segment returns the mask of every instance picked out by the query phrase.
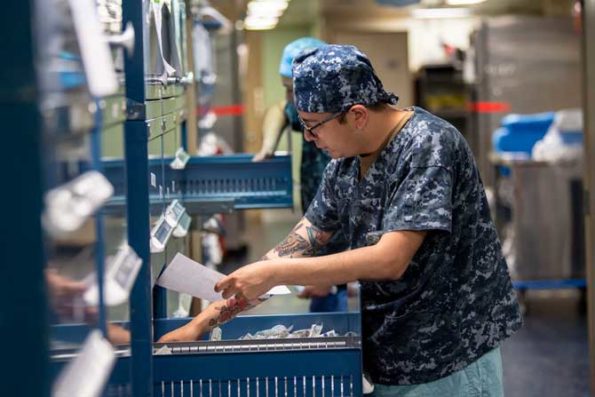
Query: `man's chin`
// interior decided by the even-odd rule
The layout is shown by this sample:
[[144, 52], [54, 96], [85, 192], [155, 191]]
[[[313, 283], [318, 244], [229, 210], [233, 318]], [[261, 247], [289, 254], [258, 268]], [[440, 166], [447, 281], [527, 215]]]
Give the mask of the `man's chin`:
[[324, 148], [318, 148], [329, 157], [332, 159], [337, 159], [345, 157], [345, 156], [335, 151], [331, 151], [331, 150]]

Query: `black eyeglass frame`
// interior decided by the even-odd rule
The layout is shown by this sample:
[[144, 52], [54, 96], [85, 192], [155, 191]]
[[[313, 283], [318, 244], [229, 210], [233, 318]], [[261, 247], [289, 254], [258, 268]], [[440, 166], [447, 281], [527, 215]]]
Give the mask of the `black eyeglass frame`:
[[347, 111], [340, 111], [342, 112], [337, 112], [332, 114], [328, 117], [310, 127], [298, 116], [300, 122], [304, 130], [304, 132], [307, 132], [315, 138], [318, 138], [318, 135], [314, 130], [319, 127], [326, 123], [339, 117], [347, 113]]

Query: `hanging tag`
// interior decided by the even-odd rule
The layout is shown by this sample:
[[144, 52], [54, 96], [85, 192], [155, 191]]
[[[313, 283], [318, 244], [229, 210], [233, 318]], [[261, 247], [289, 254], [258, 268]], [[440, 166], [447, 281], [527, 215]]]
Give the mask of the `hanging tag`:
[[99, 330], [93, 330], [86, 339], [82, 348], [78, 355], [73, 359], [69, 363], [62, 371], [53, 386], [52, 397], [70, 397], [74, 396], [83, 397], [97, 397], [101, 396], [110, 375], [115, 362], [115, 353], [110, 343], [104, 339]]
[[97, 6], [94, 0], [69, 0], [69, 5], [71, 10], [86, 77], [90, 93], [96, 97], [105, 97], [116, 93], [118, 89], [118, 84], [117, 79], [108, 45], [97, 16]]
[[[176, 72], [175, 68], [170, 65], [165, 58], [163, 52], [162, 27], [162, 16], [161, 9], [162, 5], [158, 2], [151, 2], [151, 9], [154, 15], [155, 25], [160, 54], [160, 57], [163, 63], [167, 76], [173, 76]], [[75, 1], [77, 0], [70, 0]]]
[[170, 164], [170, 168], [178, 170], [184, 169], [190, 158], [190, 155], [187, 153], [185, 151], [182, 147], [179, 147], [175, 153], [174, 158]]
[[165, 212], [165, 218], [168, 223], [173, 227], [177, 226], [182, 216], [186, 211], [182, 204], [176, 199], [171, 202], [171, 203], [167, 208]]
[[[137, 275], [142, 265], [142, 261], [131, 247], [125, 243], [120, 248], [114, 257], [111, 259], [106, 267], [104, 282], [104, 301], [107, 306], [115, 306], [124, 303], [128, 298]], [[85, 303], [91, 306], [97, 306], [99, 302], [99, 292], [96, 278], [83, 296]]]
[[45, 210], [42, 218], [45, 229], [51, 234], [55, 236], [60, 236], [78, 230], [88, 218], [112, 196], [114, 191], [113, 187], [109, 181], [100, 173], [96, 171], [88, 171], [67, 183], [57, 188], [48, 191], [45, 195]]
[[174, 230], [173, 232], [173, 236], [177, 238], [181, 238], [185, 237], [188, 233], [191, 222], [191, 218], [186, 211], [184, 213], [180, 219], [177, 226]]
[[150, 243], [150, 249], [151, 253], [160, 253], [164, 251], [168, 241], [172, 233], [174, 227], [169, 224], [166, 220], [163, 214], [151, 232]]

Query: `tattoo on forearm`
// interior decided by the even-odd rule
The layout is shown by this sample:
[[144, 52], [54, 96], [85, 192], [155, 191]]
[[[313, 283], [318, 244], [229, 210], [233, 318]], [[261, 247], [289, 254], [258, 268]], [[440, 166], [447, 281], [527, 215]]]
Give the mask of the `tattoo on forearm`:
[[303, 237], [296, 233], [292, 233], [275, 248], [275, 252], [281, 257], [287, 256], [292, 257], [294, 253], [299, 252], [306, 256], [310, 256], [312, 253], [312, 247]]
[[285, 240], [284, 240], [273, 250], [281, 257], [288, 256], [293, 258], [293, 254], [298, 253], [302, 254], [304, 256], [315, 256], [319, 250], [328, 240], [321, 230], [313, 226], [306, 226], [305, 229], [307, 239], [297, 233], [304, 226], [301, 221], [290, 233]]
[[328, 236], [325, 236], [321, 230], [313, 226], [309, 226], [305, 228], [311, 245], [317, 249], [317, 250], [328, 242]]
[[255, 306], [257, 302], [251, 302], [243, 298], [238, 299], [238, 298], [233, 297], [225, 301], [224, 305], [214, 308], [221, 313], [215, 318], [212, 318], [209, 322], [209, 327], [214, 327], [225, 323], [229, 321], [242, 311], [247, 310]]

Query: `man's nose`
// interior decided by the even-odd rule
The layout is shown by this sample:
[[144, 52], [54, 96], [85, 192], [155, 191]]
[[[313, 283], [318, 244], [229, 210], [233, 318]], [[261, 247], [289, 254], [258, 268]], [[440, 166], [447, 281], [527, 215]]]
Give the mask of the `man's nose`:
[[316, 138], [308, 129], [304, 129], [303, 133], [304, 135], [304, 139], [308, 142], [313, 142]]

